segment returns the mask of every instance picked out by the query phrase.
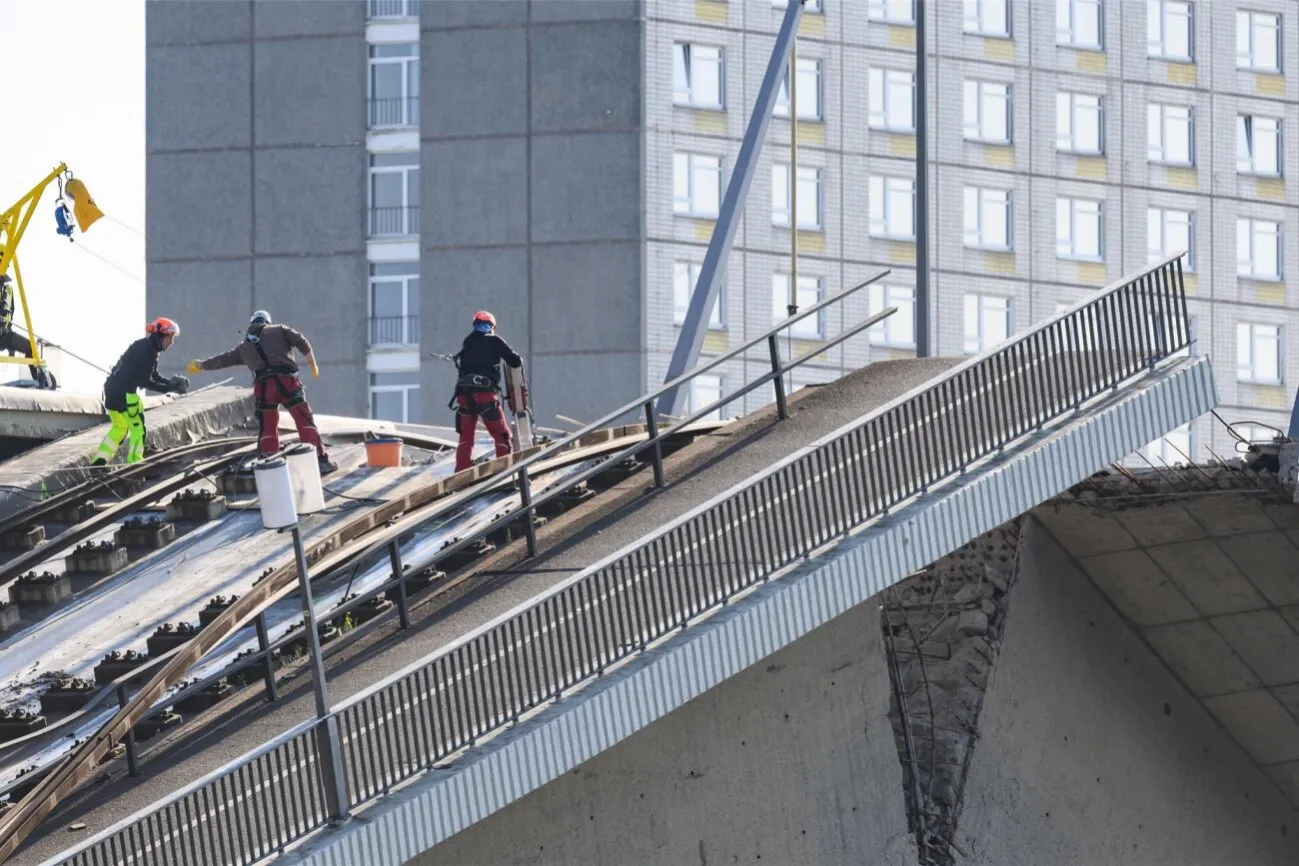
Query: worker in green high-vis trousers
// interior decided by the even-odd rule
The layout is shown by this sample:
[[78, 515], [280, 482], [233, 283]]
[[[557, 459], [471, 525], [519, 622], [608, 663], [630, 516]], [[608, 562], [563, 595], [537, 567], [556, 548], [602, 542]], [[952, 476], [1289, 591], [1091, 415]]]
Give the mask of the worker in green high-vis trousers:
[[128, 440], [127, 464], [143, 461], [146, 435], [144, 410], [139, 390], [143, 388], [163, 393], [187, 393], [190, 381], [183, 375], [164, 380], [157, 372], [158, 355], [170, 348], [179, 331], [178, 325], [171, 319], [160, 317], [146, 325], [146, 336], [132, 343], [123, 354], [111, 371], [104, 385], [104, 402], [111, 426], [100, 445], [92, 465], [104, 465], [115, 456], [124, 439]]

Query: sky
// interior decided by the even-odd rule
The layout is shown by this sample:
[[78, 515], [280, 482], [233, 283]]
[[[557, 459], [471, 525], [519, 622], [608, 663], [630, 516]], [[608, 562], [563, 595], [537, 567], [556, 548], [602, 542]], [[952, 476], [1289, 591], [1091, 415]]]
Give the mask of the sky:
[[[128, 343], [144, 333], [145, 91], [144, 0], [3, 0], [7, 85], [0, 121], [0, 210], [7, 209], [62, 161], [81, 180], [106, 216], [71, 243], [55, 233], [56, 183], [46, 188], [17, 251], [36, 334], [109, 369]], [[68, 357], [60, 362], [60, 389], [98, 395], [105, 374]], [[0, 370], [5, 380], [28, 375], [24, 367]]]

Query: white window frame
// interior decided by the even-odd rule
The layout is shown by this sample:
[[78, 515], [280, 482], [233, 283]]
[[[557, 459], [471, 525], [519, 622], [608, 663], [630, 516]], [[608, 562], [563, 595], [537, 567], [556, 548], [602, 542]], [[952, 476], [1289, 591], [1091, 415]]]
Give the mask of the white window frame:
[[964, 189], [964, 246], [971, 248], [1002, 251], [1013, 250], [1013, 212], [1011, 191], [1003, 189], [967, 186]]
[[[1284, 225], [1279, 221], [1246, 217], [1237, 217], [1237, 275], [1248, 279], [1271, 282], [1282, 281], [1284, 277], [1283, 249]], [[1271, 244], [1276, 265], [1275, 272], [1261, 271], [1260, 252]]]
[[[674, 188], [673, 205], [674, 215], [692, 218], [716, 219], [720, 211], [720, 205], [724, 190], [722, 182], [722, 158], [716, 155], [677, 151], [673, 155], [673, 178]], [[714, 201], [701, 204], [700, 200], [701, 186], [705, 184], [712, 185], [715, 189], [702, 191]], [[680, 195], [683, 188], [686, 195]]]
[[895, 307], [897, 312], [868, 329], [869, 340], [872, 345], [893, 348], [914, 350], [916, 346], [915, 329], [915, 287], [892, 284], [873, 283], [869, 288], [869, 315], [873, 316], [890, 307]]
[[[419, 43], [411, 43], [388, 43], [370, 44], [369, 49], [367, 90], [370, 103], [368, 114], [368, 129], [391, 129], [406, 128], [419, 125]], [[399, 97], [379, 97], [376, 92], [376, 72], [384, 66], [400, 66], [401, 92]], [[400, 104], [397, 112], [385, 111], [378, 102], [382, 100], [398, 99]], [[411, 49], [409, 54], [397, 56], [375, 56], [395, 47]]]
[[[1149, 57], [1174, 62], [1195, 62], [1195, 23], [1194, 4], [1188, 0], [1147, 0], [1147, 48]], [[1184, 47], [1179, 45], [1170, 45], [1170, 25], [1177, 26], [1177, 19], [1185, 19], [1186, 43]]]
[[[1012, 85], [1005, 82], [968, 79], [963, 82], [964, 140], [998, 144], [1009, 144], [1012, 139]], [[1004, 125], [1001, 130], [994, 129], [990, 109], [995, 102], [1002, 102]]]
[[896, 25], [915, 26], [916, 22], [914, 0], [867, 0], [867, 14], [868, 20]]
[[[418, 191], [420, 183], [419, 152], [377, 152], [369, 154], [370, 165], [368, 169], [367, 194], [370, 217], [370, 237], [392, 237], [418, 235], [419, 231], [419, 209], [418, 192], [413, 196], [416, 200], [412, 203], [412, 190]], [[401, 175], [401, 203], [380, 205], [375, 203], [375, 181], [379, 176], [390, 175]], [[400, 230], [395, 232], [378, 230], [378, 209], [401, 208]], [[406, 159], [406, 163], [385, 165], [381, 164], [399, 157]], [[413, 184], [410, 174], [416, 175]]]
[[[909, 241], [915, 241], [915, 179], [895, 176], [871, 175], [868, 181], [869, 214], [868, 229], [869, 235], [876, 238]], [[905, 229], [899, 225], [904, 219], [897, 211], [905, 201]]]
[[[1283, 64], [1282, 16], [1274, 12], [1240, 9], [1236, 13], [1236, 65], [1238, 69], [1275, 74], [1280, 74]], [[1273, 59], [1272, 63], [1260, 62], [1258, 47], [1270, 41]]]
[[[823, 231], [824, 195], [821, 169], [813, 166], [798, 166], [797, 173], [798, 191], [797, 210], [797, 228], [801, 231]], [[788, 229], [790, 225], [790, 191], [789, 165], [776, 163], [772, 167], [772, 225]]]
[[[963, 352], [970, 355], [982, 353], [1003, 342], [1013, 333], [1013, 299], [1002, 296], [968, 292], [964, 294], [963, 329]], [[989, 326], [999, 321], [1003, 322], [1004, 331]]]
[[[686, 415], [693, 414], [696, 410], [719, 400], [725, 396], [725, 379], [724, 375], [703, 373], [696, 376], [689, 381], [686, 391]], [[722, 420], [725, 416], [725, 407], [720, 407], [698, 420]]]
[[[673, 104], [680, 107], [704, 110], [722, 111], [725, 107], [725, 50], [722, 46], [688, 42], [675, 42], [673, 46]], [[715, 71], [716, 93], [705, 93], [697, 72], [702, 73], [710, 67]]]
[[[677, 261], [673, 263], [673, 325], [684, 325], [689, 303], [697, 286], [702, 267], [701, 263]], [[726, 297], [724, 279], [720, 286], [706, 327], [711, 330], [726, 330], [725, 315]]]
[[1192, 425], [1188, 423], [1153, 441], [1142, 447], [1141, 452], [1144, 457], [1157, 467], [1188, 463], [1188, 459], [1193, 459], [1193, 444]]
[[[1056, 147], [1058, 151], [1082, 155], [1103, 155], [1105, 151], [1105, 99], [1103, 95], [1069, 91], [1059, 91], [1056, 95], [1056, 116], [1057, 120]], [[1080, 128], [1084, 119], [1090, 115], [1095, 117], [1096, 138], [1095, 143], [1084, 141]]]
[[[420, 265], [418, 261], [405, 262], [371, 262], [369, 268], [367, 303], [370, 320], [386, 317], [376, 317], [374, 303], [376, 287], [380, 284], [399, 283], [401, 287], [402, 303], [400, 316], [402, 320], [401, 334], [403, 338], [395, 343], [380, 342], [373, 339], [373, 330], [369, 344], [371, 348], [383, 346], [419, 346], [420, 327], [418, 319], [420, 304]], [[381, 268], [390, 265], [402, 265], [408, 268], [399, 273], [375, 274], [376, 266]], [[413, 305], [417, 312], [410, 312]], [[412, 304], [412, 295], [416, 301]]]
[[[1283, 383], [1284, 359], [1282, 352], [1282, 327], [1275, 324], [1251, 322], [1237, 322], [1237, 381], [1243, 383], [1276, 385]], [[1267, 364], [1268, 345], [1275, 354], [1274, 370], [1261, 369], [1260, 365]]]
[[[774, 273], [772, 284], [772, 326], [789, 317], [787, 310], [789, 296], [790, 278], [789, 273]], [[799, 274], [796, 303], [800, 311], [819, 303], [824, 297], [824, 280], [820, 277]], [[815, 314], [802, 319], [790, 326], [786, 333], [796, 339], [825, 340], [825, 310], [820, 310]]]
[[[1182, 260], [1182, 266], [1185, 272], [1195, 272], [1195, 259], [1196, 221], [1194, 212], [1179, 209], [1150, 206], [1147, 208], [1148, 264], [1161, 261], [1184, 249], [1186, 253]], [[1185, 245], [1180, 243], [1181, 237], [1185, 237]]]
[[399, 393], [403, 395], [402, 419], [394, 423], [411, 423], [412, 413], [412, 399], [419, 400], [420, 384], [386, 385], [373, 385], [373, 377], [377, 375], [419, 373], [418, 369], [413, 371], [390, 371], [383, 373], [371, 373], [368, 394], [370, 401], [369, 413], [371, 418], [377, 418], [374, 409], [374, 397], [378, 394], [384, 394]]
[[[1056, 200], [1056, 255], [1058, 259], [1098, 262], [1105, 261], [1105, 202], [1099, 200], [1059, 196]], [[1082, 219], [1095, 219], [1096, 250], [1083, 249], [1078, 229]]]
[[878, 67], [868, 69], [868, 126], [873, 129], [885, 130], [890, 132], [915, 133], [915, 80], [913, 71]]
[[[964, 0], [963, 19], [963, 33], [990, 38], [999, 38], [1008, 39], [1012, 37], [1011, 5], [1008, 0]], [[1000, 10], [1000, 21], [997, 20], [997, 10]]]
[[[1105, 22], [1103, 0], [1056, 0], [1056, 45], [1078, 50], [1103, 51], [1105, 42], [1104, 33]], [[1085, 41], [1080, 36], [1079, 22], [1083, 15], [1089, 15], [1094, 22], [1095, 40], [1091, 42]]]
[[1191, 106], [1151, 102], [1147, 104], [1148, 136], [1147, 158], [1150, 163], [1181, 166], [1193, 166], [1195, 162], [1195, 131], [1194, 112]]
[[[1284, 127], [1282, 118], [1262, 115], [1238, 114], [1236, 122], [1237, 157], [1237, 173], [1268, 177], [1279, 177], [1283, 176], [1284, 156]], [[1273, 164], [1269, 167], [1265, 165], [1258, 145], [1262, 135], [1269, 135], [1272, 139]]]
[[[823, 120], [822, 59], [798, 57], [796, 63], [798, 110], [798, 121], [818, 122]], [[773, 117], [789, 118], [789, 75], [787, 66], [779, 86], [776, 103], [773, 109]]]

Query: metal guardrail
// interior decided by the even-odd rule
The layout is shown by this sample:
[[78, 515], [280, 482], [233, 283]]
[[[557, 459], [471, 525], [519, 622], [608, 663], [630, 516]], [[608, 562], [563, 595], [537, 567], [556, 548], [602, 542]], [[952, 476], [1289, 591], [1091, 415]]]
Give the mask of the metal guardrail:
[[367, 99], [367, 128], [373, 130], [410, 128], [419, 126], [419, 97], [372, 97]]
[[367, 17], [372, 20], [379, 19], [392, 19], [417, 18], [419, 11], [419, 0], [368, 0]]
[[[440, 651], [345, 702], [330, 714], [341, 733], [348, 808], [352, 809], [583, 684], [804, 557], [911, 499], [1129, 381], [1190, 344], [1180, 255], [1147, 269], [953, 369], [704, 504]], [[313, 747], [326, 725], [313, 719], [165, 799], [153, 809], [108, 829], [59, 860], [60, 864], [250, 864], [323, 826], [330, 816], [314, 805], [326, 796]], [[1095, 335], [1092, 349], [1078, 351], [1081, 335]]]
[[368, 233], [369, 237], [398, 236], [409, 236], [418, 235], [420, 230], [420, 208], [416, 206], [373, 206], [369, 208]]
[[372, 316], [369, 320], [370, 327], [369, 346], [414, 346], [419, 344], [420, 319], [418, 315], [408, 315], [404, 316]]

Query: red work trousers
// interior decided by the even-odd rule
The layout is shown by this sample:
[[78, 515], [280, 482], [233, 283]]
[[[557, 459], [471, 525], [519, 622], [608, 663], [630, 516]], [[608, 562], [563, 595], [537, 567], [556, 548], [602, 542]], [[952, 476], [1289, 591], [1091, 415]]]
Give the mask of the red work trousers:
[[512, 437], [502, 412], [499, 396], [493, 392], [478, 392], [469, 394], [457, 394], [455, 399], [457, 408], [456, 415], [456, 429], [459, 436], [457, 446], [455, 472], [470, 467], [478, 418], [482, 418], [487, 431], [494, 439], [496, 457], [509, 455], [513, 449]]
[[279, 409], [281, 405], [288, 411], [295, 423], [300, 440], [315, 447], [320, 458], [327, 456], [314, 421], [311, 409], [305, 398], [305, 390], [300, 378], [295, 375], [280, 374], [268, 376], [254, 382], [254, 395], [260, 432], [259, 451], [263, 456], [273, 454], [279, 450]]

